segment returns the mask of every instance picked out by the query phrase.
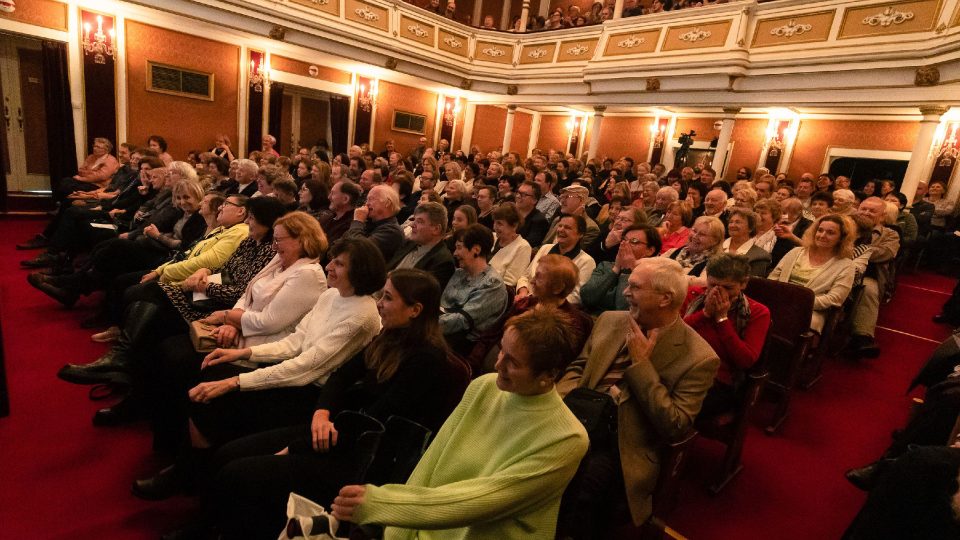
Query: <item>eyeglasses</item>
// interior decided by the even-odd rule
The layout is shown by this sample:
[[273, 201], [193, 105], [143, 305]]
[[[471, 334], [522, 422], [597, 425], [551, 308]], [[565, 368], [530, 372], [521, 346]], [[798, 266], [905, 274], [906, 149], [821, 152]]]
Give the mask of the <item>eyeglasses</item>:
[[222, 208], [229, 205], [229, 206], [233, 206], [238, 208], [242, 208], [245, 206], [229, 200], [225, 200], [220, 206], [220, 208]]
[[621, 240], [621, 244], [628, 243], [631, 245], [642, 245], [647, 246], [648, 244], [646, 242], [642, 241], [638, 238], [627, 239], [625, 238]]
[[516, 198], [525, 198], [527, 197], [532, 198], [536, 197], [532, 194], [524, 192], [519, 192], [519, 190], [516, 194]]
[[286, 236], [282, 237], [278, 236], [275, 235], [272, 240], [272, 245], [275, 246], [281, 241], [286, 240], [293, 238], [292, 236]]

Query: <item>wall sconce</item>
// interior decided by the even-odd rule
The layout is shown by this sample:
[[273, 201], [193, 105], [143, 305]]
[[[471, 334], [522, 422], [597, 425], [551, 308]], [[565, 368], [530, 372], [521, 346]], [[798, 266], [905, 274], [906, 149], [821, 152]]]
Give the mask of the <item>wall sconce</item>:
[[582, 118], [577, 115], [573, 115], [567, 123], [566, 126], [571, 133], [572, 137], [576, 139], [580, 131], [581, 123]]
[[453, 126], [456, 118], [460, 111], [460, 105], [459, 98], [457, 98], [454, 103], [452, 107], [448, 101], [445, 105], [445, 110], [443, 118], [446, 125], [449, 126]]
[[372, 108], [375, 104], [378, 93], [378, 79], [374, 79], [370, 81], [370, 86], [368, 89], [366, 85], [361, 83], [359, 86], [358, 99], [358, 104], [361, 110], [365, 112], [371, 112]]
[[960, 122], [942, 122], [938, 127], [934, 137], [934, 142], [931, 148], [931, 154], [938, 159], [936, 167], [952, 167], [955, 161], [960, 155], [960, 141], [957, 137], [960, 126]]
[[653, 146], [656, 150], [656, 148], [661, 148], [663, 144], [665, 135], [665, 126], [661, 124], [660, 119], [656, 118], [654, 123], [650, 127], [651, 135], [653, 142]]
[[249, 82], [255, 92], [263, 92], [264, 86], [269, 84], [269, 75], [270, 67], [267, 61], [265, 53], [261, 53], [259, 63], [255, 60], [251, 60], [250, 65], [250, 70], [248, 76]]
[[92, 42], [90, 33], [91, 29], [90, 23], [84, 23], [84, 29], [82, 45], [85, 54], [93, 54], [95, 64], [106, 64], [106, 56], [113, 56], [114, 52], [113, 45], [115, 33], [112, 27], [106, 35], [103, 31], [103, 17], [98, 14], [96, 18], [97, 24], [97, 31], [92, 37]]

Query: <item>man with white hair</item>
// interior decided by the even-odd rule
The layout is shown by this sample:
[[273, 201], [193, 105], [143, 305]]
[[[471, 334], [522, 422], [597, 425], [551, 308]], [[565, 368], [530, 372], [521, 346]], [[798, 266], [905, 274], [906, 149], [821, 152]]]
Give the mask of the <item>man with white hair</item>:
[[648, 212], [648, 223], [654, 226], [659, 226], [663, 220], [668, 208], [670, 204], [679, 200], [679, 194], [676, 189], [670, 186], [666, 186], [659, 189], [656, 193], [652, 210]]
[[842, 189], [837, 189], [832, 192], [833, 202], [832, 212], [841, 215], [853, 215], [856, 211], [855, 204], [856, 200], [855, 196], [851, 190], [840, 188]]
[[848, 347], [850, 354], [857, 358], [876, 358], [880, 351], [874, 337], [875, 328], [878, 316], [881, 294], [888, 278], [889, 268], [885, 263], [891, 262], [896, 257], [900, 244], [899, 236], [895, 231], [883, 225], [887, 205], [878, 197], [869, 197], [860, 204], [857, 214], [873, 223], [870, 261], [863, 279], [863, 292], [853, 311], [852, 337]]
[[581, 240], [581, 248], [588, 249], [597, 239], [600, 233], [600, 226], [585, 213], [585, 204], [590, 195], [587, 188], [581, 185], [572, 185], [563, 189], [559, 199], [561, 204], [559, 212], [553, 220], [543, 243], [555, 243], [558, 223], [561, 217], [567, 215], [578, 215], [583, 217], [586, 223], [586, 231]]
[[243, 196], [252, 197], [258, 191], [257, 176], [259, 172], [259, 166], [255, 161], [243, 158], [238, 160], [238, 166], [236, 174], [236, 180], [237, 184], [236, 193]]
[[274, 148], [277, 141], [275, 137], [269, 134], [265, 134], [262, 138], [261, 143], [262, 143], [261, 152], [264, 155], [272, 155], [279, 158], [279, 154]]
[[708, 216], [715, 217], [721, 220], [725, 226], [729, 218], [726, 213], [728, 196], [722, 189], [716, 188], [708, 192], [703, 201], [704, 211], [703, 215]]
[[626, 498], [633, 522], [639, 526], [649, 518], [652, 508], [652, 492], [660, 471], [656, 456], [661, 447], [687, 436], [718, 371], [719, 359], [708, 343], [683, 321], [679, 311], [687, 294], [687, 281], [682, 268], [676, 261], [662, 257], [639, 259], [631, 274], [624, 292], [629, 311], [609, 311], [600, 315], [581, 354], [568, 368], [556, 387], [562, 396], [577, 388], [586, 388], [610, 395], [617, 408], [617, 431], [610, 435], [617, 438], [609, 444], [593, 445], [581, 464], [575, 489], [565, 495], [561, 507], [558, 537], [609, 537], [596, 528], [605, 509], [619, 506]]
[[342, 238], [361, 237], [368, 238], [377, 245], [386, 261], [390, 261], [404, 241], [404, 234], [397, 220], [396, 216], [400, 209], [400, 202], [398, 192], [387, 185], [376, 185], [370, 190], [364, 205], [358, 206], [354, 211], [353, 221]]

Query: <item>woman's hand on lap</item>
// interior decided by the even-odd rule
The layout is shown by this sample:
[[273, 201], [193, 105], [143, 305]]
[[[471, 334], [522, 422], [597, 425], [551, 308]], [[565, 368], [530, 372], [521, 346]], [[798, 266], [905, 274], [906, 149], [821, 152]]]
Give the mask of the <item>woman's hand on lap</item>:
[[352, 521], [355, 510], [359, 506], [364, 503], [365, 490], [365, 486], [361, 485], [349, 485], [342, 488], [332, 504], [333, 515], [340, 521]]

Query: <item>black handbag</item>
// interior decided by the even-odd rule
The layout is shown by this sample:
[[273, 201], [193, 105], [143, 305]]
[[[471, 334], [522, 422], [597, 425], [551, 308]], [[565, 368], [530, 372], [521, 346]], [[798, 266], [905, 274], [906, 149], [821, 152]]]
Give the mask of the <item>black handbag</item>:
[[575, 388], [564, 398], [564, 402], [571, 411], [584, 426], [587, 431], [592, 447], [614, 443], [617, 430], [617, 405], [609, 394], [586, 388]]

